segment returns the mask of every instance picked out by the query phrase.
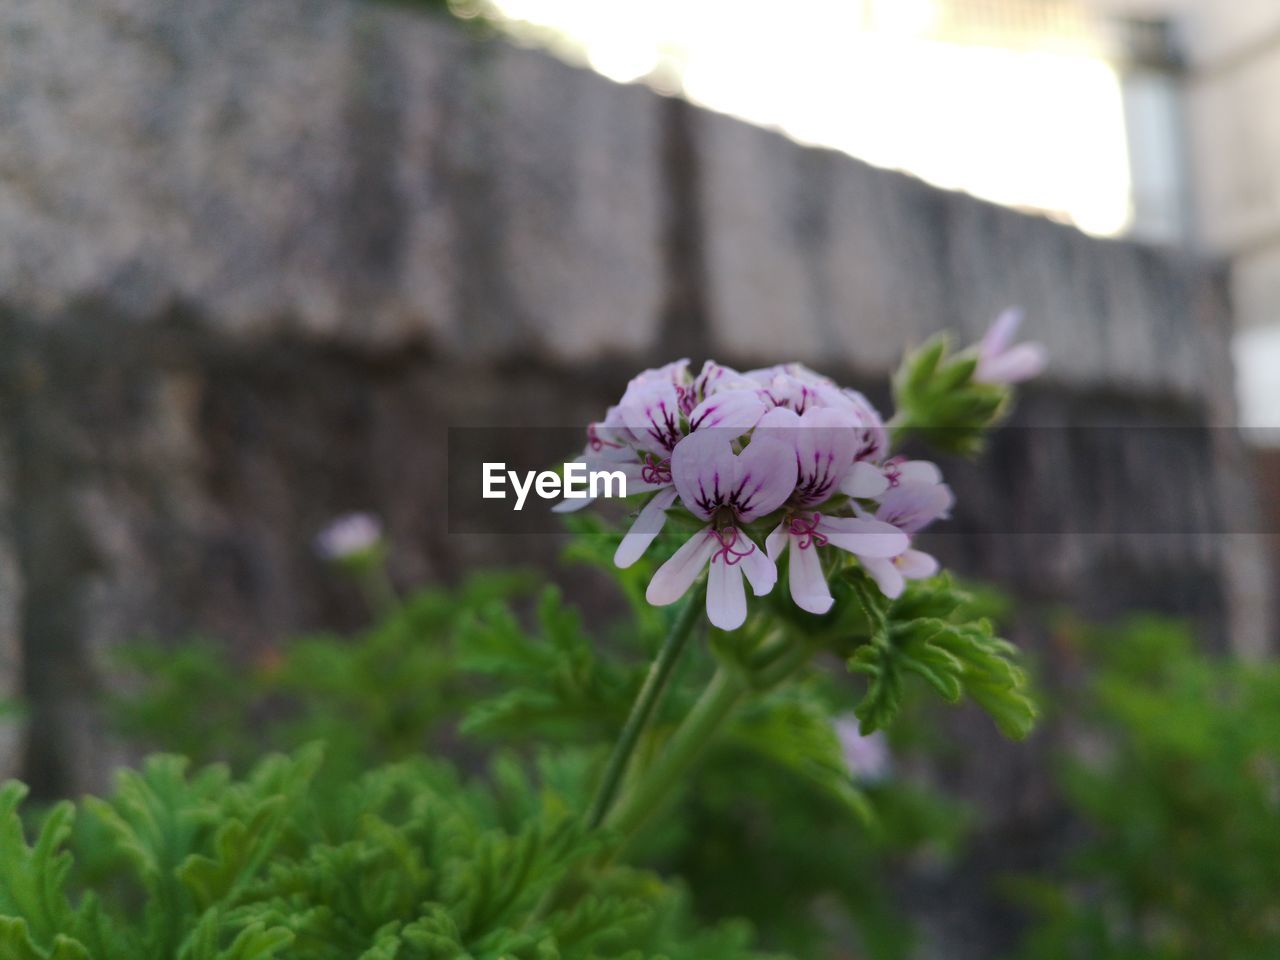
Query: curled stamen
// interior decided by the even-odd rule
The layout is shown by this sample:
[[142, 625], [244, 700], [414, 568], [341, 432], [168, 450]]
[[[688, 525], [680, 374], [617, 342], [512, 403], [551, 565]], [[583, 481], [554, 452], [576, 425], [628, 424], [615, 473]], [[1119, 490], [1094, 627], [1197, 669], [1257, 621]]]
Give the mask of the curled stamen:
[[675, 388], [677, 396], [677, 406], [682, 413], [687, 416], [693, 409], [696, 405], [696, 395], [693, 389], [687, 386], [677, 384]]
[[670, 464], [670, 458], [660, 459], [652, 453], [646, 453], [641, 471], [641, 476], [644, 482], [656, 485], [665, 485], [672, 483], [672, 476]]
[[736, 527], [729, 527], [722, 530], [714, 530], [710, 531], [720, 544], [720, 549], [712, 556], [711, 562], [721, 558], [727, 566], [733, 566], [752, 554], [756, 549], [756, 545], [749, 540], [746, 540], [747, 550], [734, 549], [738, 546], [739, 532]]
[[903, 456], [899, 456], [890, 459], [884, 463], [883, 472], [891, 488], [895, 488], [899, 486], [901, 482], [901, 464], [907, 459]]
[[621, 448], [622, 444], [605, 440], [599, 436], [597, 425], [593, 423], [588, 425], [587, 430], [588, 446], [594, 452], [598, 452], [605, 447]]
[[788, 529], [790, 534], [800, 538], [797, 546], [801, 549], [825, 545], [829, 542], [828, 537], [818, 532], [817, 528], [821, 520], [821, 513], [814, 513], [810, 518], [806, 518], [802, 515], [795, 515], [790, 520]]

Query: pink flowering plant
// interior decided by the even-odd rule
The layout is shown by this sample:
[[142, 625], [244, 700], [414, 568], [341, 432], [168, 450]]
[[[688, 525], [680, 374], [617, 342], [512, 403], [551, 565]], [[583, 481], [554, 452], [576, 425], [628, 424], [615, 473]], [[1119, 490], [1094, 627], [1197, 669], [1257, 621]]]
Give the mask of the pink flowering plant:
[[[893, 384], [897, 415], [886, 421], [864, 395], [796, 362], [742, 372], [709, 360], [696, 369], [685, 359], [637, 374], [601, 421], [589, 425], [580, 461], [588, 468], [623, 471], [636, 506], [611, 558], [618, 569], [645, 571], [644, 600], [657, 609], [680, 604], [601, 780], [588, 821], [631, 835], [655, 812], [711, 739], [750, 701], [799, 680], [833, 655], [867, 681], [853, 712], [861, 735], [871, 735], [891, 722], [913, 677], [952, 703], [967, 697], [986, 709], [1007, 735], [1024, 736], [1036, 716], [1014, 648], [994, 634], [988, 621], [966, 617], [964, 595], [917, 540], [928, 527], [948, 518], [956, 499], [937, 464], [902, 451], [914, 437], [948, 452], [974, 455], [1011, 405], [1013, 384], [1037, 375], [1044, 366], [1043, 347], [1012, 343], [1018, 317], [1003, 314], [980, 345], [956, 353], [941, 335], [907, 356]], [[700, 623], [708, 623], [717, 669], [699, 700], [668, 736], [649, 730], [657, 703], [682, 651]], [[803, 748], [807, 764], [828, 770], [828, 779], [847, 797], [851, 789], [840, 745], [850, 737], [846, 720]], [[578, 498], [556, 506], [565, 513], [589, 502]]]

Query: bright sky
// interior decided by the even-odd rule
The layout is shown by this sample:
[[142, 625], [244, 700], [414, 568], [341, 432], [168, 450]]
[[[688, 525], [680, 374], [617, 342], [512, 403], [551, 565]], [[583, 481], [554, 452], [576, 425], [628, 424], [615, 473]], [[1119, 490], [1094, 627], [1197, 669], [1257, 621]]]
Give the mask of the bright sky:
[[568, 0], [494, 0], [504, 16], [557, 33], [560, 48], [620, 83], [645, 79], [669, 90], [681, 89], [693, 102], [783, 131], [799, 141], [833, 147], [880, 166], [909, 172], [941, 187], [964, 191], [1005, 205], [1044, 212], [1103, 236], [1123, 232], [1131, 218], [1129, 163], [1122, 96], [1116, 73], [1104, 60], [1081, 49], [1012, 49], [945, 42], [930, 36], [938, 14], [934, 0]]

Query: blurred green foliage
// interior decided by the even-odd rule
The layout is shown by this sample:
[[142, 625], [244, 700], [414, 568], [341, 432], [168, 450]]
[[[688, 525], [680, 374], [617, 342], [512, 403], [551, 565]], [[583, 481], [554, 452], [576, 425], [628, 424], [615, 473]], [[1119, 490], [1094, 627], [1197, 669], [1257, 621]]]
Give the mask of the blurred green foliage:
[[[241, 666], [212, 643], [134, 644], [122, 656], [138, 677], [137, 687], [111, 704], [115, 725], [142, 746], [190, 755], [200, 764], [227, 759], [236, 770], [247, 770], [265, 747], [288, 752], [317, 739], [327, 743], [327, 762], [312, 779], [328, 793], [373, 767], [440, 751], [475, 769], [497, 748], [548, 770], [553, 755], [598, 771], [674, 613], [643, 602], [646, 568], [612, 572], [632, 606], [631, 614], [590, 635], [556, 589], [519, 574], [481, 574], [453, 590], [422, 590], [356, 638], [324, 634], [287, 641]], [[914, 936], [884, 883], [885, 874], [908, 857], [949, 858], [964, 835], [965, 812], [924, 787], [896, 777], [869, 784], [855, 783], [832, 724], [858, 702], [857, 684], [841, 671], [823, 671], [755, 698], [711, 752], [666, 816], [657, 819], [628, 853], [632, 862], [687, 881], [696, 913], [711, 924], [748, 916], [764, 944], [802, 957], [834, 956], [837, 943], [860, 942], [866, 957], [893, 960], [906, 956]], [[691, 644], [640, 750], [654, 752], [693, 702], [713, 667], [711, 647]], [[571, 561], [607, 567], [616, 541], [586, 519], [568, 551]], [[585, 810], [588, 798], [575, 786], [551, 782], [558, 795]], [[944, 589], [942, 581], [913, 589], [908, 598]], [[946, 586], [955, 610], [966, 595]], [[912, 738], [903, 734], [894, 749], [909, 752]]]
[[[612, 956], [610, 943], [647, 944], [668, 956], [746, 957], [752, 936], [732, 918], [749, 917], [758, 943], [800, 957], [909, 957], [916, 938], [886, 879], [910, 863], [943, 866], [962, 851], [972, 814], [910, 777], [858, 780], [843, 757], [833, 723], [851, 713], [894, 716], [910, 683], [952, 699], [964, 692], [1020, 734], [1033, 712], [1013, 660], [981, 661], [1004, 603], [996, 593], [960, 590], [944, 578], [918, 584], [893, 605], [866, 595], [838, 627], [812, 629], [833, 667], [846, 658], [876, 666], [863, 686], [839, 670], [816, 670], [751, 702], [628, 855], [633, 868], [591, 867], [590, 888], [604, 900], [575, 921], [554, 910], [531, 932], [512, 919], [548, 893], [568, 865], [591, 862], [593, 840], [572, 833], [570, 811], [579, 811], [673, 612], [644, 603], [645, 565], [611, 574], [631, 603], [631, 614], [590, 634], [558, 592], [529, 575], [486, 573], [452, 589], [419, 591], [356, 638], [325, 634], [289, 640], [240, 665], [214, 643], [134, 644], [122, 656], [141, 684], [111, 705], [116, 726], [143, 745], [191, 755], [201, 766], [223, 758], [248, 778], [235, 786], [217, 766], [189, 778], [176, 759], [153, 760], [108, 802], [90, 801], [70, 833], [65, 806], [40, 816], [44, 841], [20, 844], [15, 787], [3, 794], [8, 826], [0, 826], [0, 913], [28, 918], [0, 928], [0, 943], [17, 958], [80, 957], [54, 933], [76, 930], [93, 957], [110, 959], [165, 943], [184, 957], [314, 956], [433, 957], [497, 950], [512, 956]], [[1089, 668], [1056, 710], [1078, 748], [1061, 766], [1060, 788], [1081, 822], [1081, 843], [1056, 870], [1011, 884], [1035, 918], [1018, 960], [1192, 960], [1207, 956], [1259, 960], [1280, 956], [1280, 667], [1206, 656], [1177, 624], [1143, 619], [1116, 629], [1073, 627], [1065, 634]], [[465, 820], [464, 836], [503, 851], [490, 878], [458, 874], [447, 889], [490, 888], [549, 845], [506, 911], [467, 928], [468, 896], [415, 885], [456, 867], [374, 868], [416, 856], [430, 831], [419, 796]], [[732, 636], [711, 631], [710, 642], [691, 645], [640, 751], [655, 751], [693, 701], [718, 654], [733, 657]], [[569, 559], [607, 568], [615, 540], [581, 519]], [[896, 758], [929, 751], [911, 711], [889, 730]], [[946, 659], [950, 630], [976, 631], [962, 657]], [[321, 901], [354, 912], [339, 938]], [[404, 905], [420, 895], [445, 908], [409, 919]], [[363, 863], [343, 888], [322, 866]], [[446, 754], [478, 775], [468, 784], [432, 755]], [[61, 899], [63, 890], [106, 890], [101, 903]], [[307, 952], [299, 947], [336, 937], [348, 953]], [[162, 900], [180, 919], [161, 922], [145, 904]], [[296, 759], [256, 762], [265, 747], [293, 754]], [[327, 741], [324, 763], [304, 744]], [[201, 888], [238, 891], [226, 902]], [[76, 851], [73, 867], [58, 858], [65, 847]], [[291, 776], [307, 784], [295, 797]]]
[[1016, 886], [1021, 897], [1037, 909], [1041, 919], [1020, 955], [1023, 960], [1197, 960], [1204, 958], [1255, 960], [1280, 957], [1280, 663], [1245, 663], [1198, 653], [1192, 636], [1176, 623], [1145, 619], [1114, 630], [1075, 631], [1097, 668], [1070, 712], [1084, 727], [1075, 732], [1080, 748], [1063, 766], [1062, 786], [1088, 828], [1086, 837], [1057, 877], [1026, 878]]

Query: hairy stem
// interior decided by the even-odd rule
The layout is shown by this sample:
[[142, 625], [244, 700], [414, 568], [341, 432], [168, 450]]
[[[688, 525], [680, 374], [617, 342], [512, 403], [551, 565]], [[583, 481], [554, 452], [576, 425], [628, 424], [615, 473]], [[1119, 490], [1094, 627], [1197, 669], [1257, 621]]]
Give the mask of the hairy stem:
[[657, 760], [630, 792], [623, 797], [610, 815], [606, 824], [628, 839], [659, 809], [675, 784], [687, 773], [748, 689], [744, 682], [724, 667], [720, 667], [694, 706], [668, 742]]
[[693, 592], [684, 605], [652, 664], [616, 744], [601, 782], [588, 813], [587, 822], [594, 829], [604, 821], [619, 790], [630, 759], [649, 721], [674, 668], [700, 616], [705, 590], [705, 585]]

